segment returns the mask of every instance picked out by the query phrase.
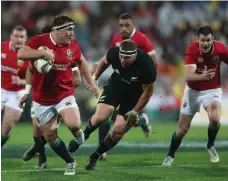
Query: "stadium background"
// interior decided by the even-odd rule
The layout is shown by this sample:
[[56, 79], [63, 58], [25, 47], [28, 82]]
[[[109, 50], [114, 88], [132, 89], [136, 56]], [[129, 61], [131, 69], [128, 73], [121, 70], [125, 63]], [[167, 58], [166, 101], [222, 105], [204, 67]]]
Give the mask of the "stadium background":
[[[83, 2], [75, 1], [69, 2], [65, 1], [51, 2], [43, 1], [23, 2], [1, 2], [1, 15], [2, 17], [1, 40], [5, 41], [9, 39], [10, 31], [13, 26], [20, 24], [24, 25], [28, 30], [29, 37], [39, 34], [41, 30], [46, 24], [50, 24], [53, 20], [53, 16], [61, 14], [68, 15], [73, 18], [76, 24], [75, 33], [83, 52], [85, 56], [91, 64], [99, 60], [106, 52], [109, 49], [112, 35], [118, 32], [118, 28], [117, 19], [120, 14], [126, 12], [131, 13], [136, 18], [136, 27], [148, 36], [156, 49], [158, 61], [158, 77], [154, 94], [146, 109], [151, 119], [153, 130], [151, 137], [146, 140], [141, 130], [134, 128], [126, 137], [120, 145], [112, 152], [117, 154], [115, 158], [123, 159], [118, 154], [131, 153], [151, 153], [148, 151], [161, 151], [161, 155], [157, 157], [153, 157], [155, 164], [161, 163], [168, 146], [171, 134], [175, 129], [178, 118], [183, 90], [185, 83], [183, 77], [183, 71], [185, 51], [188, 45], [197, 38], [196, 31], [199, 25], [210, 24], [215, 32], [215, 39], [221, 41], [228, 46], [228, 2], [219, 1], [207, 2], [203, 1], [199, 2], [135, 2], [131, 1], [99, 2], [91, 1]], [[32, 142], [32, 128], [31, 119], [29, 113], [29, 103], [20, 121], [12, 133], [12, 137], [3, 149], [2, 154], [3, 161], [2, 170], [7, 169], [3, 174], [9, 169], [19, 169], [12, 166], [7, 160], [13, 157], [21, 157], [24, 151]], [[207, 138], [207, 131], [206, 127], [194, 127], [184, 141], [182, 150], [189, 149], [193, 151], [192, 155], [188, 159], [196, 160], [207, 156], [205, 152], [205, 145]], [[228, 148], [227, 136], [228, 128], [228, 89], [228, 66], [222, 64], [221, 69], [222, 85], [224, 93], [223, 102], [223, 107], [221, 119], [223, 125], [218, 136], [218, 145], [219, 149], [223, 150]], [[86, 91], [83, 82], [76, 91], [76, 98], [80, 108], [83, 125], [88, 118], [93, 112], [96, 105], [96, 101], [90, 93]], [[97, 135], [95, 132], [92, 137], [78, 153], [87, 156], [91, 151], [90, 147], [95, 147], [97, 140]], [[203, 110], [196, 117], [192, 123], [196, 125], [208, 125], [207, 114]], [[67, 143], [71, 137], [64, 125], [62, 124], [59, 131], [61, 137], [62, 135]], [[101, 86], [106, 83], [108, 77], [112, 71], [109, 69], [102, 77], [98, 84]], [[34, 165], [35, 161], [28, 163], [20, 161], [10, 160], [17, 165], [19, 161], [19, 167], [27, 165]], [[180, 164], [185, 163], [185, 156], [180, 154]], [[79, 157], [80, 162], [85, 163], [86, 157]], [[150, 159], [151, 155], [140, 155], [144, 158]], [[101, 163], [103, 169], [107, 167], [106, 163]], [[9, 178], [6, 173], [4, 178], [12, 180], [14, 177]], [[224, 158], [228, 157], [227, 153], [222, 153]], [[202, 153], [197, 151], [197, 156], [193, 153], [199, 149]], [[55, 155], [49, 149], [49, 155]], [[204, 159], [205, 163], [207, 163], [208, 159]], [[15, 173], [15, 179], [19, 176]], [[139, 149], [131, 149], [137, 147]]]

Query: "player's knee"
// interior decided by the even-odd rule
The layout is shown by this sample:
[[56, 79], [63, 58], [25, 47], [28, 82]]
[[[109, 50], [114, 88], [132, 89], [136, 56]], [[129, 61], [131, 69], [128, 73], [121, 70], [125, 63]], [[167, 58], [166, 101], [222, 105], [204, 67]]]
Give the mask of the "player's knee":
[[97, 123], [97, 124], [105, 122], [108, 118], [105, 116], [101, 114], [95, 114], [95, 116], [94, 114], [92, 118], [93, 120], [93, 121]]
[[50, 144], [52, 144], [56, 142], [57, 136], [56, 134], [46, 134], [45, 137], [46, 141]]
[[70, 128], [72, 130], [76, 131], [80, 129], [80, 123], [74, 122], [70, 122], [69, 124], [68, 122], [68, 126], [67, 124], [68, 128]]
[[122, 139], [124, 135], [122, 132], [116, 131], [112, 131], [112, 133], [110, 135], [111, 139], [115, 141], [118, 141]]
[[177, 136], [178, 136], [182, 137], [186, 135], [189, 129], [189, 127], [180, 127], [182, 128], [178, 128], [176, 132]]

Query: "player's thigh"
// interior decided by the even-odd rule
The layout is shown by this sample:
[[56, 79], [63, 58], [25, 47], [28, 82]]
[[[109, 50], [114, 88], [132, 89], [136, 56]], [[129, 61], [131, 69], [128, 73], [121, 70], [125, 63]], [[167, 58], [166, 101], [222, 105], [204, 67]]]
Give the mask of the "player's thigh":
[[19, 120], [21, 116], [22, 112], [23, 111], [19, 110], [6, 106], [5, 105], [3, 119], [2, 125], [4, 129], [4, 126], [13, 126], [15, 122]]
[[69, 96], [65, 98], [60, 102], [55, 107], [57, 111], [60, 115], [64, 121], [67, 126], [71, 127], [80, 128], [80, 123], [81, 119], [80, 118], [80, 114], [79, 109], [74, 96]]
[[[43, 126], [39, 126], [39, 127], [42, 132], [44, 136], [47, 141], [47, 142], [51, 143], [55, 143], [56, 140], [58, 136], [57, 133], [57, 115], [54, 115], [47, 123], [42, 125]], [[37, 121], [38, 123], [38, 118]]]
[[220, 87], [219, 89], [215, 89], [206, 91], [204, 95], [202, 97], [203, 106], [205, 109], [207, 111], [210, 122], [219, 122], [220, 118], [221, 108], [222, 93], [222, 89]]
[[129, 131], [130, 128], [127, 125], [127, 123], [123, 115], [119, 115], [119, 113], [117, 116], [111, 132], [111, 137], [116, 140], [118, 140], [122, 138], [125, 133]]
[[184, 92], [184, 94], [182, 100], [181, 108], [180, 113], [182, 113], [184, 115], [192, 116], [192, 117], [198, 112], [199, 112], [201, 104], [200, 95], [200, 93], [191, 89], [186, 86]]
[[113, 112], [115, 108], [111, 105], [109, 105], [104, 103], [100, 103], [98, 104], [97, 105], [96, 110], [94, 115], [93, 115], [91, 120], [92, 124], [102, 123], [107, 120], [111, 117]]
[[40, 127], [48, 123], [52, 118], [58, 114], [54, 106], [56, 105], [45, 106], [47, 105], [42, 105], [33, 101], [34, 111], [35, 109], [35, 115], [34, 117], [37, 121], [38, 126]]

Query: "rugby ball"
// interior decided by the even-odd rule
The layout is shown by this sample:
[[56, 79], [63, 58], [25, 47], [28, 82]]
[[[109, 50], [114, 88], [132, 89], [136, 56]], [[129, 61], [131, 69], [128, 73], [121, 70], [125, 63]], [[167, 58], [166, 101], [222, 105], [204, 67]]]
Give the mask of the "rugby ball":
[[[37, 59], [34, 63], [34, 65], [37, 71], [42, 74], [46, 74], [49, 73], [53, 65], [54, 64], [50, 64], [47, 60], [43, 59]], [[41, 46], [43, 47], [39, 47], [39, 50], [49, 49], [47, 47]]]

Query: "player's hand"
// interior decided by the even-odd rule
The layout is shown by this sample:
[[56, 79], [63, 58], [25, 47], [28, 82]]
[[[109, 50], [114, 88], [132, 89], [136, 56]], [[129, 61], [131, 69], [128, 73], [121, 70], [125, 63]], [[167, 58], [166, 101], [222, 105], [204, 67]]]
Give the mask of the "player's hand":
[[137, 125], [138, 123], [139, 116], [138, 118], [138, 113], [137, 113], [133, 110], [129, 111], [127, 114], [126, 112], [125, 118], [127, 122], [127, 125], [125, 126], [130, 127]]
[[43, 50], [43, 58], [48, 61], [48, 63], [52, 65], [54, 62], [55, 56], [52, 50], [48, 49], [44, 49], [46, 50]]
[[216, 69], [209, 69], [209, 71], [205, 65], [205, 67], [203, 73], [201, 75], [203, 80], [209, 80], [213, 79], [215, 75]]
[[19, 76], [16, 76], [12, 75], [11, 78], [12, 85], [13, 84], [20, 86], [21, 84], [21, 80]]
[[95, 83], [91, 85], [86, 82], [85, 87], [86, 85], [86, 88], [92, 92], [95, 96], [97, 98], [99, 98], [100, 93], [99, 89]]
[[20, 108], [23, 109], [26, 101], [28, 100], [29, 96], [29, 94], [25, 94], [21, 99], [19, 105]]

